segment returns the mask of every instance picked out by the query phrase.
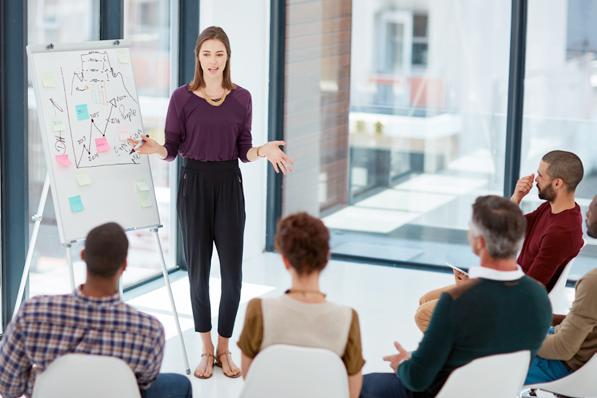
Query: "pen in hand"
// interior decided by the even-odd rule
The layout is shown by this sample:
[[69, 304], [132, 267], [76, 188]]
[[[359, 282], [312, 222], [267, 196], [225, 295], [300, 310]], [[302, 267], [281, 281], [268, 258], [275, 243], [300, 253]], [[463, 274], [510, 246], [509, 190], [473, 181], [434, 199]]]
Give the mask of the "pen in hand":
[[[145, 142], [143, 139], [143, 137], [141, 137], [141, 140], [133, 147], [129, 153], [129, 155], [133, 153], [137, 150], [141, 148]], [[146, 137], [149, 137], [149, 135], [146, 135]]]

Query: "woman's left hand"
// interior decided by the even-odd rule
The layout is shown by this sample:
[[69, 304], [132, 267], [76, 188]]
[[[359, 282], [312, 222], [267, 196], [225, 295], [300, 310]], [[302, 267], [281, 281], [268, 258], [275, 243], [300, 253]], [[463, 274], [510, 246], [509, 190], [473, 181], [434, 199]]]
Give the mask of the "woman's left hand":
[[284, 141], [272, 141], [262, 145], [259, 149], [259, 153], [267, 158], [271, 163], [276, 173], [281, 172], [285, 175], [293, 171], [293, 167], [292, 169], [293, 160], [288, 157], [279, 147], [286, 145]]

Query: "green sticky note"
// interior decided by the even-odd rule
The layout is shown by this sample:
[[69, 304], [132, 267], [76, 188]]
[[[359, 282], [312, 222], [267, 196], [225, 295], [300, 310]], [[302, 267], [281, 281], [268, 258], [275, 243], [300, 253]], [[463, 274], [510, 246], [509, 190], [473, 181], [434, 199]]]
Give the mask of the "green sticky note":
[[80, 195], [76, 195], [68, 198], [71, 211], [71, 212], [76, 213], [81, 212], [85, 209], [84, 208]]
[[87, 104], [80, 104], [75, 107], [76, 114], [77, 120], [81, 121], [82, 120], [86, 120], [90, 118], [88, 110]]
[[139, 197], [140, 205], [142, 208], [147, 208], [152, 206], [150, 191], [140, 191], [139, 193]]
[[92, 182], [91, 178], [90, 177], [87, 172], [83, 171], [80, 171], [76, 172], [76, 177], [77, 181], [80, 186], [86, 186], [91, 184]]
[[145, 180], [139, 180], [141, 181], [137, 181], [136, 186], [138, 191], [148, 191], [150, 190], [149, 186]]

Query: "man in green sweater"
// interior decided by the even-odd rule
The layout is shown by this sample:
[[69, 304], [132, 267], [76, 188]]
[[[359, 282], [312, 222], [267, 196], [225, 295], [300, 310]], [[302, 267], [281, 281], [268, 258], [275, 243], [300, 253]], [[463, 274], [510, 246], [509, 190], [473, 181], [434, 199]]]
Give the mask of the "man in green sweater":
[[[553, 315], [552, 325], [556, 327], [551, 329], [538, 352], [531, 363], [525, 384], [543, 383], [559, 379], [580, 368], [597, 353], [597, 268], [594, 268], [577, 282], [574, 301], [570, 312], [566, 315]], [[597, 238], [597, 196], [595, 196], [589, 206], [586, 218], [587, 233], [590, 237]]]
[[525, 229], [525, 220], [520, 209], [508, 199], [496, 196], [485, 196], [475, 199], [469, 231], [469, 240], [472, 250], [480, 259], [480, 266], [470, 268], [470, 278], [441, 295], [428, 327], [417, 349], [411, 354], [395, 342], [397, 354], [384, 357], [394, 372], [369, 374], [365, 376], [361, 394], [362, 398], [384, 397], [389, 398], [434, 397], [439, 391], [452, 371], [480, 357], [529, 349], [533, 354], [540, 347], [551, 321], [551, 309], [545, 288], [537, 282], [524, 274], [516, 262], [516, 257]]

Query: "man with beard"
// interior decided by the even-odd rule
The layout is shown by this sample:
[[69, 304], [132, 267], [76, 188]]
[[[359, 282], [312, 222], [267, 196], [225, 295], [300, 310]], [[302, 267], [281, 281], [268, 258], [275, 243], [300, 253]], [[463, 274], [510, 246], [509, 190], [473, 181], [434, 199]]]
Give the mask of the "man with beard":
[[582, 217], [580, 207], [575, 201], [575, 189], [582, 179], [584, 171], [582, 163], [578, 156], [570, 152], [555, 150], [544, 155], [540, 163], [536, 178], [533, 174], [519, 179], [511, 200], [518, 205], [531, 189], [534, 180], [539, 193], [539, 198], [546, 201], [534, 211], [525, 215], [527, 225], [524, 244], [518, 258], [518, 262], [525, 273], [543, 284], [549, 292], [553, 287], [566, 264], [578, 254], [583, 245], [582, 232]]
[[[559, 379], [580, 368], [597, 353], [597, 267], [590, 271], [577, 282], [575, 290], [575, 298], [570, 311], [566, 316], [554, 314], [552, 322], [553, 328], [544, 340], [540, 349], [531, 362], [525, 384], [543, 383]], [[597, 196], [595, 196], [590, 205], [586, 216], [587, 234], [593, 238], [597, 238]]]
[[[536, 210], [525, 215], [527, 224], [524, 243], [517, 261], [525, 274], [535, 279], [545, 286], [548, 292], [552, 289], [566, 264], [578, 254], [583, 245], [582, 232], [582, 217], [580, 207], [575, 201], [575, 189], [582, 179], [584, 172], [582, 163], [579, 157], [573, 153], [559, 150], [554, 150], [544, 155], [539, 165], [537, 176], [533, 174], [520, 178], [517, 183], [511, 199], [517, 206], [530, 191], [534, 181], [539, 192], [539, 198], [545, 200]], [[420, 298], [419, 305], [415, 315], [415, 321], [421, 332], [426, 330], [437, 302], [442, 293], [456, 286], [453, 285], [428, 292]], [[456, 284], [468, 279], [467, 275], [454, 270]]]
[[491, 195], [478, 197], [472, 207], [472, 216], [469, 223], [468, 238], [471, 250], [479, 259], [479, 266], [470, 268], [470, 278], [441, 295], [429, 325], [415, 351], [409, 352], [395, 341], [396, 353], [383, 358], [389, 363], [393, 373], [374, 373], [365, 375], [360, 398], [435, 398], [445, 382], [454, 370], [478, 358], [523, 350], [537, 351], [543, 341], [551, 321], [551, 311], [548, 296], [543, 286], [523, 273], [516, 261], [516, 255], [522, 241], [526, 223], [519, 207], [506, 198]]

